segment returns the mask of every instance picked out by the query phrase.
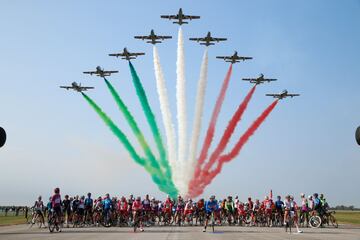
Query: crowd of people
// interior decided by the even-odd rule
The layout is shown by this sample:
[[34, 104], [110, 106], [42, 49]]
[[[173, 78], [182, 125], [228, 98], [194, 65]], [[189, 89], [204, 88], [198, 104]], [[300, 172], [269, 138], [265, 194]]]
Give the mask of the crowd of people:
[[45, 205], [41, 196], [35, 201], [33, 219], [37, 219], [45, 225], [45, 219], [55, 216], [60, 225], [67, 227], [81, 227], [87, 225], [99, 226], [102, 225], [106, 227], [115, 226], [138, 226], [139, 230], [144, 232], [144, 226], [159, 225], [200, 225], [204, 227], [202, 231], [206, 232], [209, 223], [220, 225], [226, 224], [230, 225], [263, 226], [282, 226], [289, 223], [289, 218], [299, 233], [303, 232], [299, 229], [299, 224], [309, 224], [309, 217], [315, 214], [321, 216], [325, 214], [329, 208], [329, 206], [323, 194], [316, 194], [306, 197], [305, 194], [301, 194], [301, 203], [297, 204], [294, 200], [293, 196], [287, 195], [283, 201], [281, 196], [277, 196], [275, 200], [272, 199], [272, 194], [265, 196], [264, 200], [255, 199], [255, 202], [250, 196], [245, 202], [241, 202], [237, 195], [234, 199], [231, 195], [218, 201], [214, 195], [207, 199], [200, 199], [196, 202], [191, 199], [184, 199], [181, 195], [172, 200], [169, 196], [163, 201], [154, 198], [147, 195], [143, 198], [131, 195], [127, 198], [123, 196], [119, 198], [115, 197], [110, 197], [109, 193], [102, 197], [93, 199], [91, 193], [81, 196], [76, 195], [72, 197], [66, 194], [62, 200], [59, 188], [56, 188], [53, 195], [49, 199], [48, 203]]

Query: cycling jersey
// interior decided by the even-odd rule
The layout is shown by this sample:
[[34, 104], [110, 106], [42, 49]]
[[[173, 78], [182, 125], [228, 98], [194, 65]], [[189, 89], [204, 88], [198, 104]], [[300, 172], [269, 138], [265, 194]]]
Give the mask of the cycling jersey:
[[85, 202], [84, 204], [86, 209], [91, 209], [93, 206], [93, 199], [89, 198], [87, 198], [86, 197]]
[[143, 207], [141, 201], [134, 201], [132, 205], [132, 210], [135, 211], [139, 211], [143, 209]]
[[275, 206], [277, 210], [282, 210], [284, 206], [284, 202], [280, 200], [278, 200], [275, 202]]
[[234, 211], [235, 208], [234, 203], [233, 201], [228, 201], [230, 200], [226, 201], [225, 205], [225, 209], [230, 212]]
[[34, 205], [35, 210], [38, 211], [42, 211], [44, 207], [43, 202], [44, 201], [36, 201]]
[[110, 199], [111, 198], [107, 198], [102, 201], [103, 209], [107, 210], [111, 209], [112, 203]]
[[118, 204], [118, 210], [121, 211], [127, 211], [128, 207], [128, 205], [126, 201], [119, 201]]
[[56, 208], [61, 207], [61, 198], [60, 194], [54, 194], [51, 199], [52, 207], [52, 208]]
[[212, 213], [214, 211], [218, 210], [218, 206], [219, 208], [217, 200], [212, 200], [214, 201], [207, 201], [205, 205], [205, 209], [207, 213]]
[[150, 204], [150, 200], [148, 199], [144, 199], [142, 202], [142, 203], [144, 210], [148, 211], [149, 210], [151, 209]]

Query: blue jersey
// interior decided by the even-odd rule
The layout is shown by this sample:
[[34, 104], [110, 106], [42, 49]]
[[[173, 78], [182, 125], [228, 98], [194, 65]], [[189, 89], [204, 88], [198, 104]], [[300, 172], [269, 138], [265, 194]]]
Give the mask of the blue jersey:
[[103, 207], [103, 208], [107, 210], [111, 208], [112, 204], [111, 200], [108, 198], [107, 198], [102, 201]]
[[280, 200], [277, 200], [275, 203], [276, 210], [277, 209], [282, 209], [284, 205], [284, 202]]
[[217, 200], [212, 200], [214, 201], [206, 201], [205, 205], [205, 209], [207, 213], [212, 213], [214, 211], [218, 210], [218, 204]]

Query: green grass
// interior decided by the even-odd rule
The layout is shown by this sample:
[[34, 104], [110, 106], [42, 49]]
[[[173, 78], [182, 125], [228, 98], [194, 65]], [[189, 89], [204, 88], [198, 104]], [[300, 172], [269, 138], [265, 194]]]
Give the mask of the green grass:
[[345, 224], [353, 224], [360, 225], [360, 211], [343, 211], [337, 210], [339, 211], [336, 211], [335, 215], [334, 215], [338, 222], [338, 223]]
[[25, 224], [26, 222], [26, 220], [24, 216], [22, 215], [20, 216], [0, 216], [0, 226], [8, 225]]

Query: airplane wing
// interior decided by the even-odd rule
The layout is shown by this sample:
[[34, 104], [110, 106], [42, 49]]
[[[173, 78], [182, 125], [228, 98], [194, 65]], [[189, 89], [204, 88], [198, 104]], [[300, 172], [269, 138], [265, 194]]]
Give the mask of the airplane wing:
[[265, 81], [269, 81], [267, 82], [273, 81], [277, 81], [277, 79], [273, 79], [267, 78], [265, 79], [263, 80]]
[[91, 74], [96, 74], [98, 72], [92, 71], [87, 71], [82, 73], [87, 74], [93, 75]]
[[80, 87], [80, 89], [85, 91], [89, 89], [94, 89], [94, 87]]
[[249, 60], [254, 58], [251, 57], [240, 57], [237, 59], [244, 60]]
[[212, 41], [217, 41], [217, 42], [221, 41], [225, 41], [228, 39], [226, 38], [212, 38]]
[[103, 73], [107, 74], [118, 73], [120, 71], [103, 71]]
[[200, 16], [193, 16], [189, 15], [185, 15], [184, 14], [183, 19], [191, 19], [189, 20], [196, 19], [200, 19]]
[[278, 94], [266, 94], [266, 96], [270, 96], [276, 98], [278, 98], [282, 95]]
[[63, 88], [69, 90], [69, 89], [73, 89], [73, 87], [69, 86], [60, 86], [60, 88]]
[[300, 94], [288, 94], [286, 95], [292, 97], [296, 96], [300, 96]]
[[227, 56], [216, 56], [216, 58], [221, 59], [231, 59], [231, 57]]
[[256, 81], [256, 79], [254, 78], [244, 78], [241, 80], [246, 81]]
[[145, 55], [145, 53], [129, 53], [130, 56], [136, 56]]
[[116, 53], [112, 54], [109, 54], [109, 56], [116, 56], [114, 57], [124, 56], [124, 54], [120, 53]]
[[205, 39], [203, 38], [189, 38], [189, 40], [193, 41], [197, 41], [197, 42], [201, 41], [205, 41]]
[[166, 39], [170, 39], [173, 37], [171, 36], [157, 36], [156, 39], [162, 39], [162, 40]]
[[175, 15], [162, 15], [159, 17], [168, 19], [170, 20], [171, 19], [177, 19], [177, 16]]
[[148, 39], [152, 39], [148, 36], [134, 36], [135, 39], [143, 39], [141, 40]]

